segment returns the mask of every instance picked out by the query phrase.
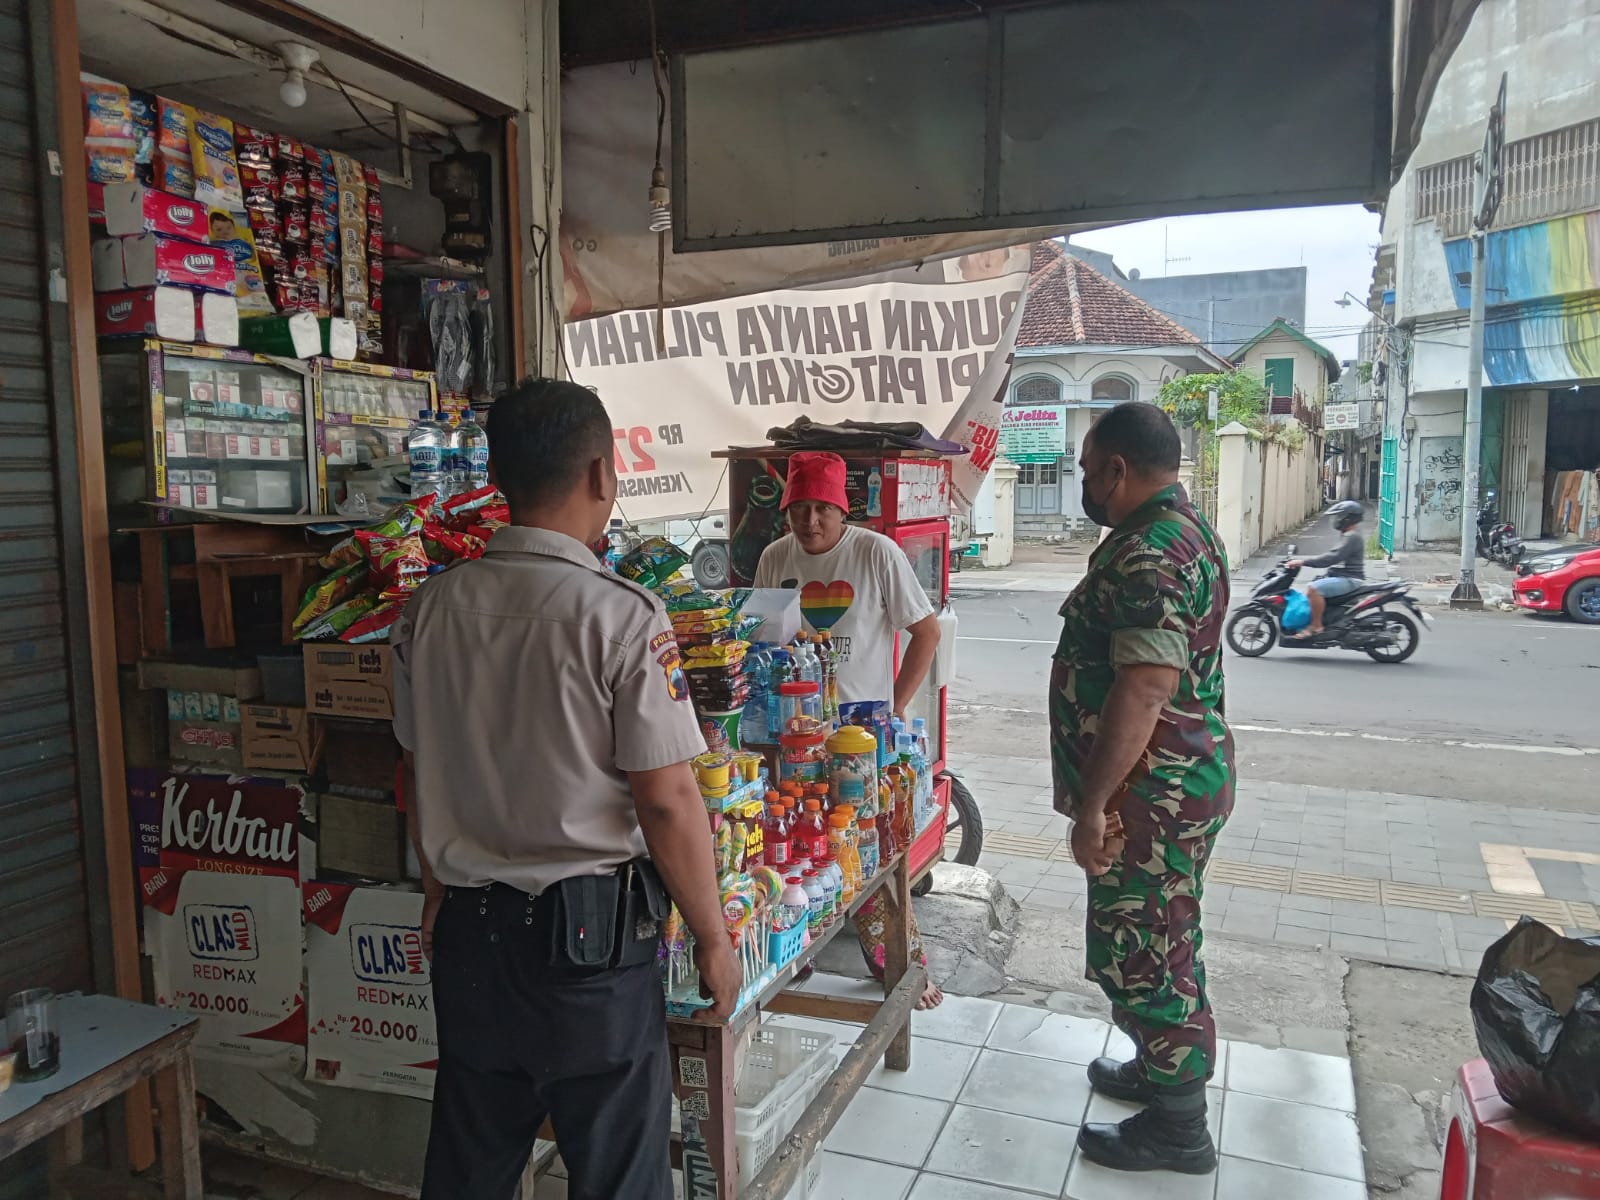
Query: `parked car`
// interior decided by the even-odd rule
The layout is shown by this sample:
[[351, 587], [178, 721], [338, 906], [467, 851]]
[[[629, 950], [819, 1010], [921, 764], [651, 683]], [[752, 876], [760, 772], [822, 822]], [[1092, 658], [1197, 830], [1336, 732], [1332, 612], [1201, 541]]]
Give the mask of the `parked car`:
[[1600, 624], [1600, 544], [1572, 544], [1552, 550], [1537, 551], [1517, 564], [1513, 590], [1514, 601], [1517, 606], [1534, 612], [1565, 613], [1574, 620], [1588, 624]]

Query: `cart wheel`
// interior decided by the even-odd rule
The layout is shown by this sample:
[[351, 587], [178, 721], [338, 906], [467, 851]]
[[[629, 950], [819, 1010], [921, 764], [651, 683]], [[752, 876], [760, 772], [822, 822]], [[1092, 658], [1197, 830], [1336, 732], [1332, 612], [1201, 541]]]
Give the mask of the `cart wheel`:
[[912, 897], [922, 897], [927, 895], [932, 891], [933, 885], [931, 869], [912, 885], [911, 890]]
[[967, 787], [959, 778], [947, 771], [943, 774], [950, 782], [950, 811], [947, 817], [946, 840], [952, 832], [958, 832], [960, 840], [953, 859], [960, 865], [975, 866], [982, 852], [984, 833], [982, 817], [978, 804]]

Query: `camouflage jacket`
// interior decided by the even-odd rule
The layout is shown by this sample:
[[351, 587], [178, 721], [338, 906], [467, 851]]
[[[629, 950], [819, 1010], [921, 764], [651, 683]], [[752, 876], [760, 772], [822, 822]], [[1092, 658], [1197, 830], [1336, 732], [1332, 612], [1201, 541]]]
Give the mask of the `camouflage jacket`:
[[1054, 657], [1049, 703], [1055, 808], [1071, 816], [1081, 793], [1081, 775], [1119, 666], [1153, 664], [1177, 667], [1181, 673], [1177, 690], [1163, 710], [1143, 761], [1126, 782], [1132, 794], [1184, 821], [1203, 819], [1232, 807], [1233, 742], [1223, 716], [1222, 630], [1229, 603], [1228, 565], [1220, 540], [1177, 484], [1163, 490], [1113, 530], [1091, 555], [1087, 574], [1059, 610], [1065, 624]]

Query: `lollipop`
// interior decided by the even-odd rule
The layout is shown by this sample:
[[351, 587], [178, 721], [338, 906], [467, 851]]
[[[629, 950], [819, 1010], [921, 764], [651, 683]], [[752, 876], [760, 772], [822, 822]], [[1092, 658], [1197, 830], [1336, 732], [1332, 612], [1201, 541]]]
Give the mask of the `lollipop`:
[[782, 875], [772, 867], [762, 866], [752, 872], [752, 877], [764, 907], [778, 903], [785, 885]]

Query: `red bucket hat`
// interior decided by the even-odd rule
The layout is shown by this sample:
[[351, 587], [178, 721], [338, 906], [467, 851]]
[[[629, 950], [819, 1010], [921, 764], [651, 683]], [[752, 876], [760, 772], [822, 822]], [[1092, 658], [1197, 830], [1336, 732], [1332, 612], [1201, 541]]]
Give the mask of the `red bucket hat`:
[[787, 480], [780, 507], [785, 510], [797, 503], [809, 501], [830, 504], [848, 513], [849, 503], [846, 488], [846, 464], [839, 455], [828, 452], [804, 452], [794, 454], [789, 460]]

